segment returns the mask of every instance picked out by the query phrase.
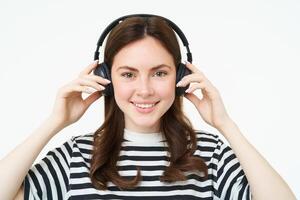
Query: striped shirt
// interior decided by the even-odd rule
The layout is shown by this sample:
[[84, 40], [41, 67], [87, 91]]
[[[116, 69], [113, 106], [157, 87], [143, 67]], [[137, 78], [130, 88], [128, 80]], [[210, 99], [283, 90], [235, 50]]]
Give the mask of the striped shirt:
[[161, 200], [168, 199], [192, 199], [204, 199], [208, 200], [217, 199], [251, 199], [250, 188], [247, 179], [239, 162], [232, 149], [222, 141], [220, 137], [217, 135], [203, 131], [196, 131], [197, 135], [197, 149], [193, 154], [202, 158], [208, 167], [208, 179], [204, 180], [202, 172], [196, 171], [184, 172], [187, 178], [187, 181], [179, 181], [172, 183], [159, 182], [159, 178], [170, 161], [164, 136], [160, 133], [139, 133], [124, 129], [124, 133], [121, 151], [117, 164], [120, 175], [132, 179], [137, 173], [137, 165], [141, 170], [142, 180], [135, 189], [121, 190], [109, 180], [107, 190], [98, 190], [94, 188], [89, 177], [90, 162], [93, 138], [93, 133], [73, 137], [60, 146], [48, 152], [46, 156], [29, 170], [24, 180], [24, 199], [56, 199], [128, 199], [132, 200], [139, 199], [157, 199]]

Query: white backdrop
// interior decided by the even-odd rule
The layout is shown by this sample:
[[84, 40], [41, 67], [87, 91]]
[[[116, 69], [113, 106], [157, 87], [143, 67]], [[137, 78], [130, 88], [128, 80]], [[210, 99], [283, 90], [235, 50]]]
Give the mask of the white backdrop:
[[[211, 82], [219, 89], [229, 114], [238, 125], [245, 136], [282, 176], [288, 183], [296, 195], [300, 198], [299, 119], [300, 107], [299, 82], [300, 52], [300, 5], [299, 1], [253, 1], [249, 2], [231, 1], [190, 1], [188, 5], [181, 1], [167, 0], [137, 1], [130, 0], [124, 1], [24, 1], [1, 1], [0, 6], [0, 57], [0, 89], [1, 93], [0, 104], [0, 121], [1, 125], [0, 158], [4, 156], [27, 137], [50, 114], [58, 88], [75, 78], [82, 69], [92, 62], [97, 40], [104, 28], [113, 20], [123, 15], [137, 13], [148, 13], [162, 15], [174, 21], [184, 32], [189, 42], [194, 59], [193, 63], [202, 70]], [[47, 144], [36, 161], [40, 160], [49, 150], [61, 144], [73, 135], [83, 134], [96, 130], [103, 121], [103, 98], [93, 104], [78, 122], [64, 129]], [[205, 124], [192, 104], [185, 99], [185, 110], [196, 128], [219, 134], [214, 128]], [[103, 48], [99, 57], [102, 58]], [[186, 60], [185, 53], [182, 58]]]

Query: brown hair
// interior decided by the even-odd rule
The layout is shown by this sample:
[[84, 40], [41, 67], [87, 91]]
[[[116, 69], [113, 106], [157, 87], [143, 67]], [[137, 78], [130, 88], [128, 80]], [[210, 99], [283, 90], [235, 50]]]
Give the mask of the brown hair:
[[[111, 181], [121, 189], [131, 189], [137, 186], [141, 179], [140, 168], [137, 166], [137, 176], [131, 180], [126, 179], [119, 175], [116, 164], [118, 160], [119, 154], [121, 147], [125, 125], [124, 114], [116, 104], [114, 96], [105, 96], [105, 119], [100, 128], [98, 128], [94, 134], [94, 138], [92, 155], [90, 172], [90, 176], [92, 183], [97, 189], [107, 190], [107, 181]], [[170, 156], [170, 165], [167, 166], [160, 180], [166, 182], [182, 181], [187, 179], [183, 171], [198, 170], [204, 172], [206, 180], [207, 178], [207, 167], [203, 159], [199, 157], [193, 156], [193, 154], [197, 148], [197, 141], [196, 134], [191, 123], [182, 110], [183, 97], [176, 96], [174, 101], [170, 108], [161, 118], [160, 129], [166, 139]], [[158, 17], [132, 17], [126, 19], [116, 26], [110, 33], [107, 39], [104, 54], [104, 61], [108, 66], [112, 66], [114, 57], [118, 52], [122, 48], [128, 44], [135, 41], [140, 40], [148, 36], [155, 37], [172, 56], [176, 67], [181, 61], [181, 57], [180, 48], [175, 34], [172, 28], [168, 25], [166, 21]]]

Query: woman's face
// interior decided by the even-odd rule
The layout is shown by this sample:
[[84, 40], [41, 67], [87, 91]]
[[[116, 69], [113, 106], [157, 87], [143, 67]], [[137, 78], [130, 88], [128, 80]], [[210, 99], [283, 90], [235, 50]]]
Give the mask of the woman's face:
[[113, 62], [111, 74], [112, 78], [112, 82], [114, 89], [114, 96], [117, 104], [124, 113], [125, 121], [125, 128], [133, 131], [142, 132], [155, 132], [159, 131], [160, 119], [163, 115], [171, 106], [175, 98], [176, 69], [174, 63], [172, 55], [153, 37], [147, 36], [147, 37], [129, 44], [122, 48], [115, 56]]

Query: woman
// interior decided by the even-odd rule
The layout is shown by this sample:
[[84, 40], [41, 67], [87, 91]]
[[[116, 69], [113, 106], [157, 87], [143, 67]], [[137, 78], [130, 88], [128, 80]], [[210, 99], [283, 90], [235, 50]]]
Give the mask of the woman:
[[[125, 20], [112, 30], [107, 40], [105, 49], [104, 60], [111, 68], [111, 81], [90, 73], [98, 66], [98, 60], [85, 68], [76, 79], [59, 89], [52, 113], [34, 133], [1, 161], [1, 199], [41, 199], [136, 199], [140, 198], [161, 199], [251, 199], [296, 199], [288, 186], [280, 176], [242, 135], [234, 121], [228, 116], [218, 91], [199, 69], [191, 63], [186, 63], [186, 67], [193, 72], [176, 84], [176, 71], [181, 59], [179, 46], [175, 35], [171, 28], [160, 18], [153, 17], [146, 19], [139, 17], [133, 17]], [[113, 87], [113, 96], [105, 96], [105, 121], [96, 132], [73, 137], [61, 146], [50, 151], [45, 158], [35, 165], [31, 166], [38, 154], [50, 139], [64, 128], [80, 119], [90, 105], [102, 96], [102, 92], [110, 83]], [[187, 117], [183, 114], [182, 103], [183, 97], [175, 95], [176, 87], [189, 86], [184, 97], [191, 101], [205, 122], [217, 129], [230, 143], [231, 147], [227, 146], [217, 135], [195, 130]], [[193, 92], [201, 89], [204, 98], [199, 99]], [[81, 96], [83, 92], [91, 95], [85, 99]], [[22, 166], [18, 161], [22, 160]]]

